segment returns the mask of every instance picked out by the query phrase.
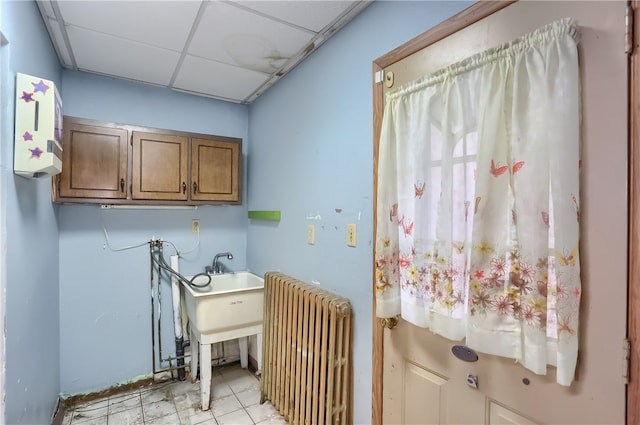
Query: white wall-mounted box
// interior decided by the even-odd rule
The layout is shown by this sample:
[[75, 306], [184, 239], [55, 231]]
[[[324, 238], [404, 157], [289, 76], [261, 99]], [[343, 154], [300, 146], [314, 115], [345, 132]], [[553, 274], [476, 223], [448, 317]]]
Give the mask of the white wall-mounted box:
[[56, 175], [62, 171], [62, 143], [63, 131], [62, 127], [63, 117], [61, 99], [53, 82], [17, 72], [16, 81], [15, 134], [14, 151], [14, 173], [21, 176], [30, 178]]

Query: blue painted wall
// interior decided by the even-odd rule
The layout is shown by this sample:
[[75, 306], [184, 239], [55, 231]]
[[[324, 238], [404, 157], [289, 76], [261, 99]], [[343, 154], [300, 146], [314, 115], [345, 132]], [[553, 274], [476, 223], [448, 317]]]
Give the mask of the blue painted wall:
[[[250, 107], [249, 209], [282, 209], [282, 219], [279, 223], [250, 221], [248, 229], [248, 262], [251, 268], [260, 273], [270, 270], [278, 270], [306, 281], [318, 281], [322, 287], [350, 298], [355, 311], [354, 360], [354, 423], [359, 424], [371, 423], [371, 361], [373, 225], [373, 186], [372, 61], [468, 6], [462, 2], [375, 2]], [[357, 224], [357, 248], [346, 247], [346, 226], [349, 222]], [[306, 228], [309, 223], [315, 225], [315, 245], [306, 244]]]
[[[191, 251], [197, 245], [197, 237], [191, 231], [191, 219], [201, 219], [200, 245], [195, 251], [184, 255], [180, 263], [180, 271], [186, 275], [201, 272], [217, 252], [232, 251], [234, 259], [225, 263], [234, 270], [247, 269], [246, 249], [247, 201], [240, 206], [207, 206], [192, 210], [105, 210], [95, 205], [60, 205], [60, 352], [61, 392], [66, 395], [103, 389], [152, 372], [151, 344], [150, 265], [149, 246], [118, 252], [111, 251], [106, 243], [103, 229], [107, 230], [113, 248], [137, 245], [154, 237], [170, 241], [183, 252]], [[161, 88], [78, 72], [63, 71], [63, 93], [66, 115], [105, 121], [242, 138], [245, 158], [249, 150], [247, 141], [248, 111], [246, 106], [189, 95]], [[164, 296], [162, 332], [164, 358], [175, 351], [169, 280], [161, 282]], [[175, 250], [168, 245], [165, 250], [166, 261]]]
[[55, 207], [50, 202], [50, 179], [30, 180], [13, 175], [13, 140], [15, 97], [15, 73], [21, 72], [51, 80], [60, 85], [61, 71], [35, 2], [3, 1], [1, 7], [1, 30], [10, 43], [2, 48], [2, 83], [1, 91], [3, 110], [1, 170], [4, 179], [3, 196], [6, 224], [6, 339], [5, 424], [49, 424], [59, 390], [59, 320], [58, 227]]
[[[185, 252], [197, 243], [190, 229], [191, 218], [200, 218], [202, 231], [199, 249], [184, 256], [180, 266], [184, 274], [198, 273], [217, 251], [233, 251], [232, 269], [250, 269], [259, 274], [276, 269], [308, 281], [317, 280], [323, 287], [351, 298], [355, 311], [354, 379], [355, 423], [370, 422], [373, 187], [371, 62], [377, 58], [469, 5], [461, 2], [376, 2], [250, 107], [190, 96], [150, 86], [80, 73], [60, 71], [34, 2], [1, 1], [2, 31], [8, 40], [9, 75], [21, 70], [61, 82], [65, 114], [92, 119], [244, 138], [247, 192], [243, 206], [205, 207], [192, 211], [101, 210], [98, 206], [50, 205], [48, 180], [30, 181], [12, 175], [13, 127], [2, 126], [2, 173], [6, 183], [7, 271], [6, 423], [47, 423], [59, 392], [69, 394], [102, 389], [151, 372], [150, 344], [149, 258], [147, 247], [113, 253], [106, 245], [103, 231], [106, 227], [114, 248], [142, 243], [154, 236], [172, 241]], [[246, 209], [281, 209], [283, 218], [279, 223], [246, 220]], [[13, 78], [2, 77], [2, 106], [9, 105], [5, 116], [13, 117]], [[358, 247], [349, 249], [345, 244], [345, 227], [349, 222], [358, 224]], [[316, 225], [316, 245], [306, 245], [306, 224]], [[171, 342], [171, 318], [167, 312], [164, 340]]]

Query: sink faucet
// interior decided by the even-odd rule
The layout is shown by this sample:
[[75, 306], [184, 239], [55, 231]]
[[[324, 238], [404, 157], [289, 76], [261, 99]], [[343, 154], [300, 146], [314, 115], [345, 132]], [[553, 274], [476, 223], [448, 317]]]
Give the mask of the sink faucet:
[[216, 274], [220, 274], [224, 273], [225, 269], [224, 264], [218, 261], [220, 257], [225, 257], [230, 260], [234, 259], [232, 253], [228, 252], [219, 253], [214, 256], [213, 262], [211, 266], [206, 266], [204, 270], [208, 273]]

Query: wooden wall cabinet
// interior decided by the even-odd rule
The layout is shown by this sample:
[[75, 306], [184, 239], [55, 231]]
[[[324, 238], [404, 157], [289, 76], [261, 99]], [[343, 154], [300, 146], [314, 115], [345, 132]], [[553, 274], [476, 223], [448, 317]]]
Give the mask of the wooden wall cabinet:
[[187, 190], [189, 138], [184, 136], [141, 132], [133, 132], [132, 139], [133, 162], [132, 175], [132, 199], [161, 200], [175, 200], [184, 201], [188, 200]]
[[81, 124], [65, 119], [63, 125], [64, 133], [62, 171], [60, 175], [59, 192], [59, 197], [115, 199], [126, 199], [129, 185], [128, 176], [128, 131], [121, 129]]
[[216, 200], [234, 202], [239, 200], [240, 188], [239, 175], [240, 177], [239, 167], [241, 159], [241, 145], [223, 141], [198, 138], [192, 138], [191, 143], [191, 196], [192, 200], [207, 201]]
[[219, 204], [240, 204], [242, 200], [241, 181], [242, 139], [106, 123], [70, 117], [64, 117], [63, 169], [61, 174], [53, 178], [52, 197], [55, 202], [117, 204], [188, 205]]

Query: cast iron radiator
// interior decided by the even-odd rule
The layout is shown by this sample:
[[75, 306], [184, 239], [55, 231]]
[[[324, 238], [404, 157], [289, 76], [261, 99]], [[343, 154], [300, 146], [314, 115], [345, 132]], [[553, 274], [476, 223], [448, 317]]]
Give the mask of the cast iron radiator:
[[262, 404], [268, 399], [290, 424], [352, 424], [352, 360], [351, 351], [352, 329], [352, 309], [349, 300], [283, 274], [274, 272], [266, 272], [264, 282], [263, 361], [260, 389]]

